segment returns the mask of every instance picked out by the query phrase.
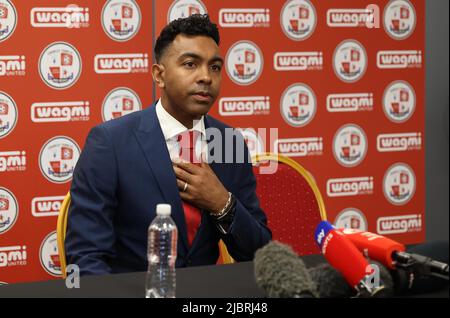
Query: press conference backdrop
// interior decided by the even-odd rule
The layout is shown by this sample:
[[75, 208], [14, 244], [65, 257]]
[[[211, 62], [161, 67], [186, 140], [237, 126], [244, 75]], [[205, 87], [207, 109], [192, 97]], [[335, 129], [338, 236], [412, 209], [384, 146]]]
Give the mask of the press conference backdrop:
[[[327, 1], [290, 0], [284, 1], [262, 0], [180, 0], [176, 1], [118, 0], [102, 1], [72, 0], [46, 1], [0, 0], [0, 281], [8, 283], [51, 279], [61, 276], [56, 240], [56, 219], [60, 205], [70, 186], [73, 171], [89, 129], [95, 125], [149, 106], [157, 95], [151, 78], [152, 44], [167, 21], [197, 13], [208, 13], [219, 25], [222, 38], [221, 48], [225, 61], [222, 92], [211, 114], [230, 125], [241, 128], [252, 153], [267, 151], [278, 152], [296, 160], [312, 173], [324, 197], [329, 220], [339, 226], [363, 229], [382, 234], [404, 243], [421, 243], [425, 237], [424, 113], [425, 85], [425, 4], [423, 0], [349, 0]], [[277, 134], [271, 133], [270, 128], [278, 128]], [[294, 226], [292, 235], [299, 235]]]

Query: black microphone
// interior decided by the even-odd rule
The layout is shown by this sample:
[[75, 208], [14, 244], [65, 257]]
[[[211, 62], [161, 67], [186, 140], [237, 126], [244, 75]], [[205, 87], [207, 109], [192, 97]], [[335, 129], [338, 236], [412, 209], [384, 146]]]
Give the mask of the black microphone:
[[[320, 298], [350, 298], [357, 297], [356, 291], [348, 284], [343, 275], [329, 264], [327, 263], [323, 263], [309, 269], [309, 272], [316, 286]], [[376, 296], [378, 298], [386, 298], [394, 296], [394, 284], [393, 279], [388, 269], [380, 263], [375, 261], [368, 261], [373, 268], [379, 268], [380, 282], [384, 287]]]
[[381, 262], [390, 269], [394, 278], [396, 293], [399, 295], [409, 293], [424, 293], [436, 291], [448, 285], [449, 276], [448, 257], [448, 242], [438, 242], [421, 244], [407, 249], [404, 245], [386, 237], [373, 233], [348, 229], [344, 229], [343, 232], [362, 253], [370, 258]]
[[329, 264], [327, 263], [323, 263], [309, 269], [310, 274], [312, 279], [316, 285], [317, 290], [320, 298], [349, 298], [355, 296], [356, 292], [347, 282], [341, 273]]
[[[398, 261], [397, 266], [397, 270], [392, 271], [397, 294], [402, 295], [414, 295], [438, 292], [449, 286], [448, 275], [449, 251], [449, 244], [445, 241], [429, 242], [408, 247], [405, 254], [401, 253], [394, 256]], [[416, 273], [412, 277], [411, 273]]]
[[270, 243], [256, 251], [254, 261], [255, 277], [257, 285], [265, 292], [267, 297], [274, 298], [313, 298], [318, 297], [318, 293], [305, 264], [295, 252], [289, 246], [272, 240]]

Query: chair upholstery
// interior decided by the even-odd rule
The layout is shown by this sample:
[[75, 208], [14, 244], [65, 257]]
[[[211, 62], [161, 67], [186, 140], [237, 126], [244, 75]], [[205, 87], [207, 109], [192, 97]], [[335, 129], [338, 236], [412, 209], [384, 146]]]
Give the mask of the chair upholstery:
[[[314, 232], [319, 222], [326, 219], [326, 213], [324, 203], [320, 192], [311, 174], [295, 161], [291, 159], [280, 155], [266, 153], [255, 156], [253, 160], [255, 164], [254, 170], [257, 181], [257, 194], [260, 200], [261, 207], [266, 212], [269, 227], [272, 231], [273, 239], [289, 245], [300, 255], [316, 254], [320, 253], [314, 239]], [[278, 166], [274, 174], [265, 174], [261, 173], [260, 168], [272, 161], [278, 162]]]

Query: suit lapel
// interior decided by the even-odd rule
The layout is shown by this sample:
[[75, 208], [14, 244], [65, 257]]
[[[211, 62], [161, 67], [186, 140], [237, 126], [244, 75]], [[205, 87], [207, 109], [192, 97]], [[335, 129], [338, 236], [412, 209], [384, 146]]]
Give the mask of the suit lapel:
[[[214, 161], [209, 164], [209, 165], [214, 172], [218, 177], [221, 175], [221, 164]], [[215, 128], [213, 127], [212, 127], [210, 122], [208, 119], [208, 115], [207, 115], [203, 118], [205, 118], [205, 128], [207, 133], [206, 134], [206, 142], [209, 143], [212, 139], [210, 135], [208, 135], [208, 128]], [[221, 130], [222, 154], [222, 159], [221, 157], [222, 162], [224, 162], [225, 156], [224, 150], [225, 140], [225, 132]], [[209, 150], [209, 145], [208, 147], [208, 152]]]
[[136, 138], [144, 153], [146, 159], [158, 183], [158, 186], [166, 202], [172, 202], [172, 217], [179, 227], [179, 234], [186, 250], [188, 249], [187, 232], [183, 208], [176, 181], [176, 177], [172, 167], [170, 156], [167, 147], [155, 110], [155, 104], [148, 109], [144, 111], [141, 119], [141, 123], [135, 133]]

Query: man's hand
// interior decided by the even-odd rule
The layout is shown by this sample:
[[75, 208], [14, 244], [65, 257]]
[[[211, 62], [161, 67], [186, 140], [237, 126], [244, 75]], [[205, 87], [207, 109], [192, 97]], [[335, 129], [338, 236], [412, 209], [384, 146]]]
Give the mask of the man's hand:
[[[174, 163], [174, 169], [177, 180], [177, 185], [179, 189], [182, 200], [189, 202], [198, 208], [214, 212], [218, 212], [224, 208], [228, 200], [228, 192], [220, 181], [207, 163], [203, 162], [199, 165], [185, 162]], [[187, 189], [184, 191], [186, 184], [187, 181]]]

